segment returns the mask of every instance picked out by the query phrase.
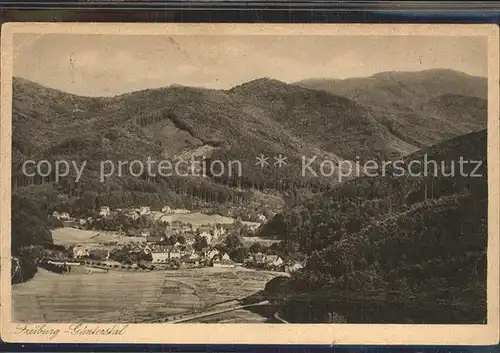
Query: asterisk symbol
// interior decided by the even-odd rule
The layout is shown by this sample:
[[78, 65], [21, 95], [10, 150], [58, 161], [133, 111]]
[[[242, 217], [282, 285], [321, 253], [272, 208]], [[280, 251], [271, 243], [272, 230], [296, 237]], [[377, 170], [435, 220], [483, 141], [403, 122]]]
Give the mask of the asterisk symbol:
[[270, 157], [266, 157], [262, 154], [261, 153], [260, 157], [256, 157], [257, 160], [256, 165], [261, 167], [262, 168], [269, 165], [269, 162], [267, 161], [269, 158]]
[[286, 162], [287, 158], [286, 156], [282, 156], [282, 154], [279, 154], [279, 156], [273, 158], [277, 161], [274, 164], [274, 165], [279, 167], [286, 166], [287, 164]]

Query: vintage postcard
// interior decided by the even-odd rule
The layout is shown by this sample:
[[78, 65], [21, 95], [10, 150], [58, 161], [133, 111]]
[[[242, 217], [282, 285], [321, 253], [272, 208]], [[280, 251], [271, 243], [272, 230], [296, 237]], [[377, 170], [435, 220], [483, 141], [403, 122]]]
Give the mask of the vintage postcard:
[[283, 344], [496, 344], [499, 335], [499, 31], [495, 25], [186, 24], [7, 23], [1, 28], [1, 338], [8, 342], [100, 343]]

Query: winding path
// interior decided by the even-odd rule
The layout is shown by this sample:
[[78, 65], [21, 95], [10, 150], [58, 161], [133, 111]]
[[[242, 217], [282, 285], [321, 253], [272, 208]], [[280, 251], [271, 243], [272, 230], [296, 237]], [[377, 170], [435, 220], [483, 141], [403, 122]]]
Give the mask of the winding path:
[[278, 321], [285, 324], [289, 324], [289, 322], [283, 319], [279, 316], [278, 312], [275, 312], [273, 315], [274, 318]]
[[198, 313], [179, 318], [174, 320], [168, 321], [166, 323], [174, 324], [179, 323], [191, 321], [197, 319], [216, 315], [224, 313], [252, 307], [267, 305], [269, 304], [269, 300], [265, 300], [258, 303], [236, 306], [214, 311], [210, 311]]

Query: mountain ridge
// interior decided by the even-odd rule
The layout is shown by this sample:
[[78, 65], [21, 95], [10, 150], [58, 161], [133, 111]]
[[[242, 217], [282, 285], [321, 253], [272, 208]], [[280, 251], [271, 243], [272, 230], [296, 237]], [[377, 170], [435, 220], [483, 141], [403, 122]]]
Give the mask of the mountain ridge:
[[340, 79], [310, 79], [294, 82], [293, 84], [308, 88], [323, 90], [328, 92], [345, 96], [365, 104], [371, 104], [375, 103], [382, 104], [385, 109], [404, 110], [405, 107], [398, 104], [402, 101], [411, 104], [406, 104], [415, 107], [415, 103], [423, 103], [428, 99], [438, 95], [450, 93], [487, 99], [487, 78], [476, 76], [453, 70], [445, 69], [432, 69], [428, 70], [418, 71], [383, 72], [367, 77]]
[[[387, 110], [383, 101], [380, 105], [366, 104], [359, 100], [319, 90], [288, 84], [271, 78], [259, 78], [227, 90], [204, 89], [178, 86], [143, 90], [112, 97], [83, 97], [48, 88], [25, 79], [13, 78], [13, 184], [30, 185], [31, 180], [23, 180], [18, 167], [23, 160], [36, 158], [88, 160], [90, 172], [98, 170], [97, 160], [143, 160], [147, 155], [158, 159], [198, 155], [205, 152], [210, 160], [241, 160], [246, 173], [240, 177], [209, 178], [208, 182], [217, 189], [221, 186], [242, 190], [269, 189], [284, 193], [294, 193], [298, 188], [315, 191], [331, 187], [335, 183], [334, 178], [309, 179], [300, 177], [301, 156], [315, 156], [337, 162], [344, 159], [397, 158], [439, 141], [482, 128], [486, 125], [486, 101], [476, 97], [449, 94], [446, 90], [417, 108], [408, 106], [406, 110]], [[257, 167], [254, 159], [262, 154], [268, 156], [287, 155], [288, 167], [281, 170]], [[115, 180], [110, 188], [126, 188], [127, 182]], [[459, 119], [453, 118], [457, 113], [459, 106]]]

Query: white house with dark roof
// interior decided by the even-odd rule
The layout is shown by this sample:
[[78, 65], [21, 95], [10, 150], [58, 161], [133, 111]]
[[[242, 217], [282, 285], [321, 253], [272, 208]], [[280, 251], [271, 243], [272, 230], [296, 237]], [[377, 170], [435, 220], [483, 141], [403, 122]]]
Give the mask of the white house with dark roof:
[[301, 263], [297, 262], [292, 264], [291, 264], [285, 267], [286, 272], [292, 273], [297, 271], [303, 268], [304, 267]]
[[151, 248], [152, 262], [155, 263], [165, 263], [169, 259], [169, 255], [170, 247], [166, 246], [155, 246]]
[[180, 259], [182, 257], [182, 253], [179, 248], [173, 247], [171, 247], [169, 253], [169, 259]]
[[100, 209], [99, 215], [105, 217], [110, 215], [111, 213], [110, 207], [106, 206], [102, 206]]

